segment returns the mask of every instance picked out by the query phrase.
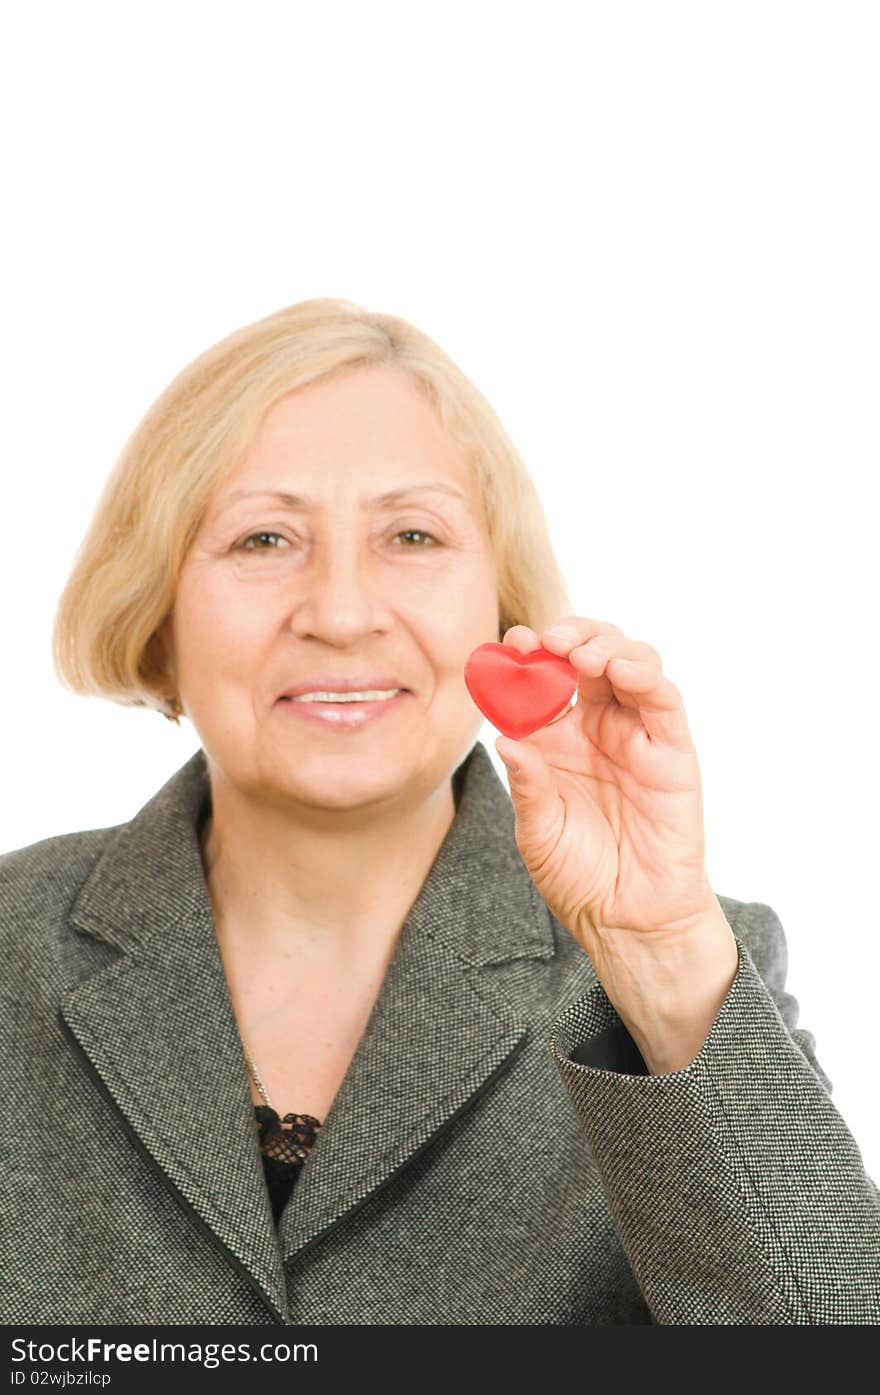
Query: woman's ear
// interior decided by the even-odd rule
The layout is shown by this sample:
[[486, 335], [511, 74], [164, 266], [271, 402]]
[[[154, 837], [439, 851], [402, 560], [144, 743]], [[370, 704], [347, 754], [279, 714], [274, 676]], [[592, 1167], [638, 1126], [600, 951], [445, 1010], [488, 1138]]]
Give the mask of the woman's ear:
[[152, 635], [148, 647], [157, 676], [167, 687], [169, 697], [177, 694], [177, 677], [171, 621], [170, 614]]
[[160, 687], [164, 690], [162, 694], [164, 705], [160, 710], [167, 719], [178, 725], [183, 714], [183, 708], [179, 697], [171, 619], [170, 614], [150, 638], [149, 647]]

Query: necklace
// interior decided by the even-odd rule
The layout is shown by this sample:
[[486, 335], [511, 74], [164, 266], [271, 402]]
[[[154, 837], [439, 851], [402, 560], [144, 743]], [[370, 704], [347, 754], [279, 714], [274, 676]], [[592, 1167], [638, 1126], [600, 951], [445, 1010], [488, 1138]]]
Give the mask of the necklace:
[[261, 1140], [261, 1150], [269, 1157], [288, 1166], [302, 1164], [308, 1156], [322, 1126], [321, 1121], [307, 1114], [286, 1115], [282, 1122], [270, 1101], [260, 1077], [249, 1055], [242, 1046], [244, 1057], [264, 1104], [276, 1117], [271, 1125], [258, 1124]]
[[246, 1063], [250, 1071], [256, 1085], [259, 1093], [266, 1107], [273, 1108], [261, 1079], [248, 1053], [242, 1047]]

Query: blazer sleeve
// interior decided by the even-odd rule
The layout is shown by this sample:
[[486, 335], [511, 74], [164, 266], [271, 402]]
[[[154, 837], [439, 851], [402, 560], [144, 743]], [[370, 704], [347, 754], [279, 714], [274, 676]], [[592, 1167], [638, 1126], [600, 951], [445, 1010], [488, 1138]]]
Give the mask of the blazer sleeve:
[[600, 983], [565, 1009], [554, 1021], [548, 1048], [584, 1129], [620, 1239], [654, 1321], [663, 1324], [880, 1324], [880, 1192], [866, 1173], [857, 1144], [830, 1098], [832, 1086], [816, 1060], [812, 1035], [796, 1026], [799, 1004], [783, 989], [788, 959], [783, 926], [769, 905], [748, 902], [732, 926], [739, 954], [736, 976], [697, 1058], [680, 1071], [652, 1076]]

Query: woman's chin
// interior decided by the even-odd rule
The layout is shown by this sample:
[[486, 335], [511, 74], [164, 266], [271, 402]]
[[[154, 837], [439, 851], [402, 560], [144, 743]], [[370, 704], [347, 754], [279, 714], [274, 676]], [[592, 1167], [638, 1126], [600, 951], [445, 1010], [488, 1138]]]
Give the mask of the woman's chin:
[[305, 751], [301, 749], [291, 754], [279, 752], [268, 768], [265, 761], [261, 761], [261, 781], [274, 800], [284, 799], [310, 807], [342, 810], [392, 798], [402, 793], [417, 774], [418, 761], [414, 760], [412, 770], [400, 758], [400, 750], [394, 753], [396, 759], [392, 760], [389, 750], [349, 752]]

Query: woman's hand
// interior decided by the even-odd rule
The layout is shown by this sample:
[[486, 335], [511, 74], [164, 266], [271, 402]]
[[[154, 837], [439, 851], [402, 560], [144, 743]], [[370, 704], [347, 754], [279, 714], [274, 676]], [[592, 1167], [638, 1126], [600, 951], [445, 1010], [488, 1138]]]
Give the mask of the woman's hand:
[[500, 736], [495, 748], [508, 769], [517, 845], [534, 883], [549, 909], [590, 955], [599, 976], [628, 1025], [644, 1025], [640, 1044], [647, 1042], [648, 1020], [659, 1005], [651, 1000], [650, 979], [662, 988], [669, 1021], [688, 1014], [670, 986], [686, 976], [696, 995], [713, 984], [696, 1031], [708, 1030], [706, 1011], [716, 1011], [737, 967], [737, 946], [706, 874], [701, 778], [679, 689], [663, 674], [661, 658], [651, 645], [626, 638], [617, 626], [580, 617], [566, 617], [553, 628], [565, 626], [569, 635], [514, 626], [502, 640], [525, 653], [539, 645], [568, 659], [579, 675], [577, 702], [549, 724], [520, 741]]

